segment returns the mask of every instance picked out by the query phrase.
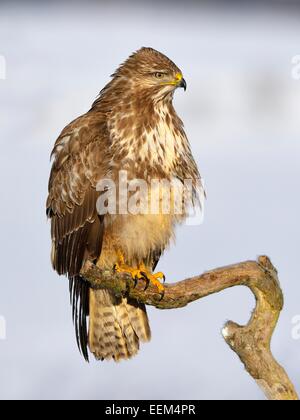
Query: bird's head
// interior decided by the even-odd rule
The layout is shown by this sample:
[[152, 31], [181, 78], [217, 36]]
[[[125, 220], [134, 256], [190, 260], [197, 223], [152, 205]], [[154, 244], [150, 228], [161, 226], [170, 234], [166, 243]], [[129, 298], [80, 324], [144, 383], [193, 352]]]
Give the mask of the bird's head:
[[143, 47], [128, 58], [120, 67], [113, 76], [121, 80], [136, 91], [141, 91], [146, 95], [158, 99], [166, 97], [173, 94], [174, 91], [180, 86], [186, 90], [187, 85], [180, 69], [167, 57], [163, 54], [151, 48], [147, 48]]

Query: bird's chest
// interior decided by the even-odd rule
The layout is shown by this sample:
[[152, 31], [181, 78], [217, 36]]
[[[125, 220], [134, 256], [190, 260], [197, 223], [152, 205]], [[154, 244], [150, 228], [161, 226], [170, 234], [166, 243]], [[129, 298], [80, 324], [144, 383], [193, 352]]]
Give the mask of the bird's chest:
[[153, 170], [159, 173], [164, 174], [168, 177], [171, 175], [174, 168], [180, 159], [180, 157], [184, 150], [184, 139], [180, 131], [176, 129], [174, 125], [165, 110], [161, 110], [157, 115], [156, 124], [151, 127], [145, 127], [142, 139], [135, 151], [136, 157], [136, 164], [135, 166], [138, 170], [139, 164], [146, 164], [149, 171]]
[[180, 139], [176, 136], [173, 125], [168, 126], [163, 118], [160, 118], [157, 123], [156, 126], [149, 130], [145, 130], [144, 136], [141, 145], [136, 151], [137, 161], [140, 162], [145, 162], [149, 164], [149, 169], [154, 166], [155, 167], [159, 166], [163, 167], [166, 172], [170, 171], [178, 157], [180, 145]]
[[114, 129], [113, 157], [112, 161], [113, 167], [127, 171], [130, 177], [148, 179], [156, 175], [160, 178], [169, 178], [173, 175], [174, 169], [179, 162], [182, 155], [184, 154], [185, 140], [184, 134], [175, 125], [166, 108], [162, 108], [156, 111], [152, 120], [141, 123], [137, 119], [129, 129]]
[[[114, 133], [115, 145], [115, 151], [112, 163], [112, 176], [117, 186], [117, 210], [116, 215], [111, 215], [106, 218], [106, 231], [110, 232], [108, 237], [116, 237], [116, 242], [127, 246], [123, 251], [131, 261], [133, 257], [139, 260], [145, 259], [152, 251], [165, 249], [174, 235], [174, 226], [183, 219], [183, 215], [174, 212], [174, 188], [171, 183], [176, 176], [175, 169], [180, 162], [181, 156], [184, 152], [185, 138], [182, 132], [175, 127], [166, 109], [162, 109], [155, 114], [155, 122], [144, 123], [140, 126], [136, 120], [129, 131], [121, 125]], [[119, 211], [121, 207], [124, 211]]]

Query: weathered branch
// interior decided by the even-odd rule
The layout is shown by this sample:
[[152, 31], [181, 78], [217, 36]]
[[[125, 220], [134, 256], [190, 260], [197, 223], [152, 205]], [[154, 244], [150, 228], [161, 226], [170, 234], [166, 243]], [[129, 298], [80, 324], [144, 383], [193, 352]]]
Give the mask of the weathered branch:
[[82, 275], [90, 284], [94, 288], [103, 288], [113, 290], [116, 295], [126, 295], [160, 309], [170, 309], [183, 307], [196, 300], [234, 286], [248, 286], [254, 294], [256, 299], [256, 307], [249, 322], [246, 326], [240, 326], [232, 322], [228, 322], [223, 329], [223, 335], [227, 343], [238, 355], [249, 373], [256, 381], [270, 400], [298, 400], [294, 387], [283, 368], [277, 363], [271, 352], [271, 339], [279, 318], [280, 313], [283, 307], [283, 297], [276, 271], [268, 257], [263, 256], [259, 258], [258, 262], [249, 261], [210, 271], [198, 276], [181, 281], [177, 283], [165, 285], [165, 295], [161, 301], [156, 288], [151, 285], [145, 291], [143, 281], [139, 281], [137, 286], [129, 275], [102, 270], [91, 263], [87, 263], [82, 271]]

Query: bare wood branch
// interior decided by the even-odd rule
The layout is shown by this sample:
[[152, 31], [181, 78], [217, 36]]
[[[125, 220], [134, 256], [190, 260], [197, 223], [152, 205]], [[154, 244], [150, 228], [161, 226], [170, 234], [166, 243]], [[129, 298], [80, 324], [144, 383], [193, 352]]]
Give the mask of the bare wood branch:
[[165, 295], [161, 301], [156, 288], [151, 285], [144, 291], [145, 285], [141, 280], [136, 286], [131, 276], [104, 270], [88, 262], [83, 269], [81, 274], [90, 284], [92, 288], [99, 289], [103, 288], [113, 290], [116, 295], [126, 295], [159, 309], [173, 309], [183, 307], [194, 301], [234, 286], [246, 286], [254, 293], [256, 300], [256, 307], [249, 322], [246, 326], [240, 326], [233, 322], [228, 322], [223, 329], [224, 338], [233, 351], [238, 355], [249, 374], [253, 377], [264, 392], [269, 400], [299, 400], [296, 391], [285, 371], [274, 358], [271, 352], [271, 339], [279, 318], [280, 313], [283, 307], [283, 296], [278, 279], [277, 272], [268, 257], [262, 256], [257, 261], [249, 261], [213, 270], [198, 276], [175, 283], [165, 285]]

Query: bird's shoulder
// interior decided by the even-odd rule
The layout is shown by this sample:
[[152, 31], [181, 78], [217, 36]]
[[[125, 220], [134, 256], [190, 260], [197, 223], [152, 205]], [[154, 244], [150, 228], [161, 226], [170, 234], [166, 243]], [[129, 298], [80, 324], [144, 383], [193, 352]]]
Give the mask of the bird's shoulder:
[[74, 120], [63, 129], [56, 141], [53, 149], [51, 155], [53, 159], [53, 166], [57, 169], [61, 168], [70, 158], [74, 158], [79, 155], [87, 151], [92, 143], [95, 143], [98, 147], [102, 147], [104, 152], [108, 140], [106, 119], [102, 116], [95, 113], [89, 112]]
[[107, 131], [105, 118], [90, 112], [73, 121], [63, 129], [55, 143], [52, 153], [53, 162], [49, 182], [49, 194], [47, 202], [47, 207], [60, 214], [61, 207], [67, 207], [71, 209], [75, 205], [81, 205], [85, 196], [87, 191], [96, 187], [97, 183], [107, 172], [109, 165], [109, 138]]

